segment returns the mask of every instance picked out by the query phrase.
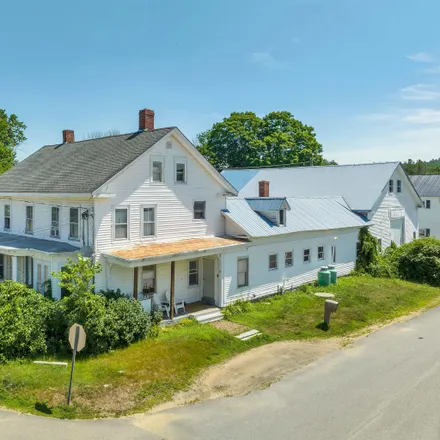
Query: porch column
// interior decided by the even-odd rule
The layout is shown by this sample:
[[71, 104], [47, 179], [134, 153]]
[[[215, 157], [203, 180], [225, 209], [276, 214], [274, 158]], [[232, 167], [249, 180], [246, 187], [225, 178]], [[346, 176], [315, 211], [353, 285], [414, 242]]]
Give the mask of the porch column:
[[13, 256], [11, 257], [12, 267], [12, 281], [17, 281], [18, 279], [18, 258], [17, 256]]
[[133, 273], [134, 271], [133, 289], [133, 295], [134, 299], [138, 300], [138, 267], [135, 267]]
[[173, 320], [174, 318], [174, 312], [175, 292], [175, 261], [171, 261], [171, 269], [170, 290], [170, 319]]

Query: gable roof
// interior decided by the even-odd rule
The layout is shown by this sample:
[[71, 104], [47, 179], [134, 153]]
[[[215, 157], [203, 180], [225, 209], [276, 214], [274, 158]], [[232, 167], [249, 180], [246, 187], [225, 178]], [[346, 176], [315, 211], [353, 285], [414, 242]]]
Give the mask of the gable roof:
[[0, 176], [0, 192], [47, 193], [91, 193], [97, 189], [141, 155], [174, 129], [174, 126], [150, 131], [143, 131], [76, 142], [45, 146], [40, 149], [16, 165], [10, 170]]
[[418, 195], [426, 197], [431, 196], [436, 197], [440, 197], [440, 175], [411, 175], [410, 178], [416, 190], [420, 194]]
[[253, 210], [246, 199], [236, 198], [227, 198], [227, 209], [223, 210], [222, 214], [234, 223], [250, 237], [259, 237], [280, 235], [299, 232], [329, 230], [349, 228], [359, 228], [369, 224], [351, 211], [342, 197], [316, 197], [312, 198], [286, 198], [291, 210], [286, 212], [286, 226], [278, 226], [274, 224], [269, 220]]
[[261, 198], [246, 198], [246, 200], [250, 206], [254, 211], [266, 212], [273, 211], [280, 211], [281, 209], [285, 209], [290, 210], [290, 207], [288, 203], [286, 198], [270, 198], [272, 197], [265, 198]]
[[270, 183], [270, 195], [276, 197], [288, 196], [293, 197], [301, 197], [342, 196], [353, 210], [366, 211], [371, 210], [396, 169], [401, 166], [399, 162], [389, 162], [385, 163], [379, 163], [352, 165], [343, 165], [300, 167], [267, 168], [253, 169], [239, 169], [223, 170], [222, 175], [235, 187], [241, 187], [239, 195], [245, 197], [258, 195], [258, 181], [267, 179]]

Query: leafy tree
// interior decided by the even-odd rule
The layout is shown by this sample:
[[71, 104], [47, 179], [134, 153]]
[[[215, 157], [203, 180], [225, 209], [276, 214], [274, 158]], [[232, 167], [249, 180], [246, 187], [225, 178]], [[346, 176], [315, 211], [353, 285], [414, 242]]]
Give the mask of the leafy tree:
[[248, 167], [294, 165], [321, 165], [327, 163], [322, 155], [322, 146], [316, 139], [314, 128], [299, 121], [289, 112], [285, 111], [272, 112], [261, 118], [252, 112], [235, 112], [221, 122], [214, 124], [212, 128], [198, 135], [198, 145], [199, 150], [215, 168], [220, 169], [232, 167]]
[[420, 175], [429, 174], [440, 174], [440, 158], [438, 159], [433, 159], [429, 161], [425, 161], [419, 160], [415, 161], [410, 159], [402, 164], [408, 174], [412, 175], [416, 174]]
[[18, 145], [26, 140], [24, 132], [27, 127], [23, 122], [20, 122], [15, 114], [8, 115], [4, 109], [0, 109], [0, 174], [3, 173], [12, 167], [16, 162], [16, 148]]
[[78, 261], [76, 262], [69, 258], [68, 260], [69, 264], [63, 268], [63, 270], [57, 273], [53, 271], [52, 276], [56, 277], [60, 279], [59, 285], [63, 288], [65, 288], [70, 295], [85, 293], [93, 293], [94, 289], [93, 278], [94, 280], [95, 275], [101, 272], [102, 268], [99, 262], [95, 263], [90, 259], [79, 254], [77, 255]]

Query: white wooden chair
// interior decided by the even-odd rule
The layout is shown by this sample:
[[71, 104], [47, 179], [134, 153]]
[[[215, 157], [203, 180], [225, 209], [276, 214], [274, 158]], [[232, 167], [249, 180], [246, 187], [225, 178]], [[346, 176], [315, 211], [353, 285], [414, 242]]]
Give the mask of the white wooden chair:
[[[174, 299], [174, 310], [176, 315], [178, 315], [178, 313], [179, 309], [183, 310], [184, 313], [186, 313], [185, 304], [184, 300], [178, 300]], [[171, 308], [171, 305], [170, 294], [168, 290], [165, 293], [169, 305]]]
[[169, 320], [170, 318], [170, 309], [169, 305], [157, 300], [157, 294], [154, 294], [153, 297], [153, 301], [155, 308], [156, 306], [158, 311], [165, 312]]

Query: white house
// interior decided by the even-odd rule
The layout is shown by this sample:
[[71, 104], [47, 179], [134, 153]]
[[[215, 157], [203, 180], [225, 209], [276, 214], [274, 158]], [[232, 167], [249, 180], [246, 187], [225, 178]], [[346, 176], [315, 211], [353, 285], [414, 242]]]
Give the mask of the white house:
[[433, 236], [440, 239], [440, 175], [414, 175], [410, 177], [413, 184], [420, 196], [423, 202], [423, 207], [419, 211], [419, 236]]
[[397, 245], [412, 240], [417, 237], [418, 225], [418, 208], [422, 206], [422, 202], [400, 163], [375, 163], [371, 164], [313, 167], [297, 167], [225, 170], [221, 173], [238, 191], [240, 197], [268, 196], [297, 197], [342, 196], [352, 211], [371, 221], [372, 225], [370, 230], [379, 240], [383, 248], [388, 247], [393, 240]]
[[95, 278], [96, 289], [118, 289], [139, 299], [148, 294], [157, 294], [156, 301], [163, 299], [166, 291], [174, 293], [176, 298], [191, 302], [203, 301], [220, 306], [240, 297], [256, 297], [315, 279], [319, 266], [330, 262], [331, 255], [342, 275], [354, 267], [358, 230], [367, 223], [350, 211], [343, 198], [272, 199], [268, 198], [238, 199], [234, 187], [212, 167], [180, 131], [174, 127], [154, 129], [154, 111], [145, 109], [139, 112], [139, 129], [133, 133], [75, 142], [73, 130], [64, 130], [62, 144], [44, 146], [0, 177], [0, 278], [18, 280], [42, 291], [45, 280], [51, 280], [54, 298], [61, 298], [63, 293], [51, 273], [61, 270], [69, 257], [74, 258], [79, 251], [100, 262], [103, 269]]

